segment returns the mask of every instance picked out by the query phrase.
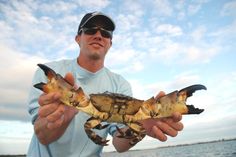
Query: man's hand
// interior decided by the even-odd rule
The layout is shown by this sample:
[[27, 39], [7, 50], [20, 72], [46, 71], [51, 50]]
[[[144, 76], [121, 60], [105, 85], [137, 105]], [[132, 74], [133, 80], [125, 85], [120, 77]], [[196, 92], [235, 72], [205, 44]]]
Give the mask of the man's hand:
[[[180, 122], [182, 118], [182, 115], [179, 113], [174, 113], [171, 118], [153, 119], [152, 118], [141, 121], [141, 123], [145, 129], [148, 135], [161, 141], [166, 141], [167, 139], [167, 135], [173, 137], [177, 136], [179, 130], [180, 132], [183, 128], [183, 124]], [[160, 92], [156, 97], [156, 99], [161, 97], [165, 95], [165, 93], [164, 92]]]
[[177, 136], [179, 130], [180, 132], [183, 128], [183, 124], [180, 121], [182, 118], [181, 114], [175, 112], [171, 118], [155, 119], [148, 119], [144, 120], [141, 122], [147, 133], [147, 135], [151, 136], [151, 137], [159, 139], [161, 141], [166, 141], [167, 139], [167, 135], [173, 137]]
[[[40, 106], [39, 107], [38, 115], [39, 115], [36, 121], [35, 120], [34, 129], [36, 134], [38, 138], [42, 144], [47, 144], [57, 139], [62, 135], [72, 119], [77, 113], [79, 111], [75, 109], [75, 108], [67, 106], [61, 103], [60, 100], [61, 94], [56, 92], [57, 93], [50, 93], [48, 94], [44, 93], [39, 97], [38, 102]], [[72, 85], [74, 85], [74, 79], [72, 74], [71, 73], [67, 73], [65, 77], [66, 80]]]
[[[177, 136], [179, 130], [180, 132], [183, 128], [183, 124], [180, 122], [182, 118], [182, 115], [178, 113], [174, 113], [171, 118], [154, 119], [152, 118], [140, 121], [140, 122], [145, 129], [147, 134], [147, 135], [160, 140], [161, 141], [166, 141], [167, 139], [167, 135], [170, 136], [174, 137]], [[129, 144], [130, 140], [131, 139], [120, 138], [116, 136], [119, 135], [119, 134], [118, 130], [115, 134], [115, 135], [113, 138], [113, 144], [117, 151], [119, 152], [123, 152], [129, 150], [132, 146]], [[161, 97], [165, 95], [165, 93], [164, 92], [160, 92], [156, 97], [156, 99]], [[129, 128], [127, 127], [126, 127], [121, 130], [125, 131]]]

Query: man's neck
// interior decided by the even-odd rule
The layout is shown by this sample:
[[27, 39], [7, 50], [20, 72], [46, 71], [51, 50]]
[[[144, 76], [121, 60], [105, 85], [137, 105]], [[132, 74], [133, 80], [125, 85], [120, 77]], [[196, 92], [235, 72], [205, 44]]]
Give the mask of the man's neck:
[[98, 71], [104, 67], [104, 61], [100, 60], [84, 59], [83, 57], [83, 59], [79, 56], [77, 59], [77, 64], [81, 66], [83, 68], [89, 71], [94, 73]]

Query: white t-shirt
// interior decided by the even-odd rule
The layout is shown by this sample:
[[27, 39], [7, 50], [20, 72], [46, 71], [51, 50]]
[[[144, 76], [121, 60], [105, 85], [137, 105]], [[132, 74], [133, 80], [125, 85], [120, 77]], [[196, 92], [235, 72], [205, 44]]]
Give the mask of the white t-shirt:
[[[63, 135], [57, 140], [48, 145], [42, 145], [37, 138], [35, 134], [33, 136], [29, 147], [27, 156], [30, 157], [88, 157], [99, 156], [101, 152], [103, 147], [94, 143], [87, 136], [84, 130], [84, 124], [90, 116], [80, 111], [73, 119]], [[76, 59], [71, 60], [64, 60], [52, 62], [45, 64], [56, 72], [64, 76], [67, 72], [72, 72], [75, 78], [76, 84], [81, 87], [84, 91], [86, 95], [106, 92], [106, 91], [110, 92], [123, 94], [131, 96], [132, 94], [131, 87], [129, 83], [121, 76], [112, 72], [105, 67], [94, 73], [88, 71], [79, 66]], [[33, 124], [38, 115], [38, 110], [39, 106], [38, 102], [38, 98], [42, 93], [41, 91], [33, 87], [34, 84], [42, 82], [47, 82], [47, 79], [44, 73], [41, 69], [37, 69], [33, 79], [32, 85], [29, 96], [28, 106], [28, 110], [32, 118], [32, 122]], [[116, 130], [116, 124], [112, 123], [107, 128], [100, 130], [94, 130], [100, 136], [106, 138], [108, 133], [112, 136]], [[101, 124], [104, 125], [105, 121]], [[124, 126], [119, 124], [117, 125]]]

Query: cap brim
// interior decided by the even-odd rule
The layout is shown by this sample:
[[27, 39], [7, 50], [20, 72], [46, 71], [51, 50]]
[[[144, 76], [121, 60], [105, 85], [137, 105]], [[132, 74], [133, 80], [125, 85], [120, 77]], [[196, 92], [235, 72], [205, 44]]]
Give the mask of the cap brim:
[[82, 26], [81, 24], [81, 28], [90, 24], [93, 24], [96, 20], [100, 19], [100, 20], [104, 21], [104, 27], [109, 30], [114, 31], [115, 29], [115, 25], [112, 19], [106, 15], [102, 14], [95, 14], [93, 15], [86, 20]]

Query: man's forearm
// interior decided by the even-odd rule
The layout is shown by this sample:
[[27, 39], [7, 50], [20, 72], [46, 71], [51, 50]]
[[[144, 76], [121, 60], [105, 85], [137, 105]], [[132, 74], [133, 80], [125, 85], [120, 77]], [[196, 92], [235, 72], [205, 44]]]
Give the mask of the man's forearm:
[[34, 124], [34, 129], [35, 133], [38, 138], [40, 142], [41, 143], [45, 145], [47, 145], [61, 137], [64, 133], [66, 129], [69, 124], [69, 122], [65, 123], [62, 124], [61, 127], [53, 129], [50, 129], [47, 127], [48, 123], [47, 119], [45, 118], [38, 117]]

